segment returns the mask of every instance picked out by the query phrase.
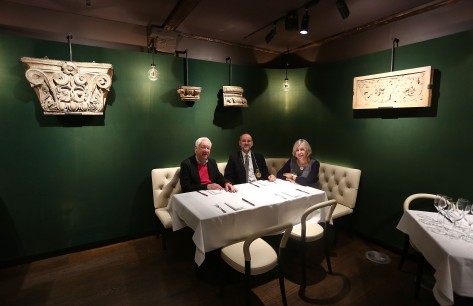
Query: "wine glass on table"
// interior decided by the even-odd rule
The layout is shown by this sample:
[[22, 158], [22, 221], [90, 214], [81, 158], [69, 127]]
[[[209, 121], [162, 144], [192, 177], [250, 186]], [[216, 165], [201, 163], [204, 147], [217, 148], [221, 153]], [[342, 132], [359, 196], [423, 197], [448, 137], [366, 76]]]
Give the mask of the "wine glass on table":
[[445, 232], [443, 225], [444, 216], [445, 212], [444, 211], [447, 206], [447, 202], [444, 195], [438, 194], [437, 194], [434, 200], [434, 206], [438, 213], [436, 218], [435, 225], [437, 226], [432, 229], [433, 231], [439, 234], [444, 234]]
[[464, 217], [465, 212], [464, 210], [466, 205], [465, 199], [461, 198], [456, 201], [458, 202], [453, 202], [449, 210], [449, 215], [453, 224], [451, 229], [450, 236], [453, 238], [461, 238], [463, 234], [462, 234], [461, 230], [458, 229], [458, 222], [462, 220]]
[[471, 236], [471, 227], [473, 224], [473, 215], [472, 217], [473, 211], [473, 204], [472, 206], [469, 202], [468, 205], [465, 206], [464, 213], [464, 218], [468, 225], [467, 235], [465, 237], [464, 235], [464, 240], [468, 242], [473, 242], [473, 238]]

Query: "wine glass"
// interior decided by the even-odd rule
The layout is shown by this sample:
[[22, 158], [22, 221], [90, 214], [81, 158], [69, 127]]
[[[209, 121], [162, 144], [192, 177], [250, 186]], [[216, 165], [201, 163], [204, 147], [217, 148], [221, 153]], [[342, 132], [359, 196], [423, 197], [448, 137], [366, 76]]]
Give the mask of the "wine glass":
[[[465, 213], [464, 218], [468, 225], [468, 231], [466, 236], [464, 236], [464, 239], [469, 242], [473, 241], [471, 235], [471, 227], [473, 224], [473, 216], [471, 216], [473, 213], [473, 204], [472, 206], [469, 202], [467, 206], [466, 204], [464, 211]], [[466, 217], [469, 215], [470, 215], [468, 218]]]
[[454, 238], [459, 238], [463, 235], [462, 234], [460, 230], [458, 230], [458, 222], [462, 220], [464, 218], [465, 212], [465, 210], [464, 212], [466, 202], [465, 199], [461, 198], [456, 202], [452, 202], [452, 204], [449, 210], [449, 215], [453, 224], [451, 229], [450, 236]]
[[441, 211], [443, 211], [447, 205], [443, 195], [439, 194], [437, 194], [434, 200], [434, 206], [438, 212], [436, 220], [439, 224]]
[[435, 223], [436, 227], [432, 229], [435, 232], [439, 234], [444, 234], [445, 232], [443, 228], [443, 220], [444, 220], [443, 216], [445, 213], [444, 211], [447, 206], [447, 202], [444, 195], [438, 194], [437, 194], [433, 201], [434, 206], [438, 213], [437, 214], [436, 221]]

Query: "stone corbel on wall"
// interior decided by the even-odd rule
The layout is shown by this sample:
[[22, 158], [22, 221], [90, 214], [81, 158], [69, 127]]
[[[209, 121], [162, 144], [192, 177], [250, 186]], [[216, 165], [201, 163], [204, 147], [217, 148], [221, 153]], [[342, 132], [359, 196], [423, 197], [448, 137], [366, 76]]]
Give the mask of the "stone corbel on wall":
[[242, 87], [236, 86], [223, 86], [223, 97], [224, 107], [248, 107], [247, 99], [243, 97], [243, 93], [244, 91]]
[[64, 61], [36, 58], [21, 57], [21, 61], [26, 70], [25, 75], [31, 86], [35, 91], [45, 115], [103, 115], [105, 110], [106, 98], [112, 84], [113, 68], [111, 64], [83, 62]]
[[201, 91], [201, 87], [191, 86], [180, 86], [177, 90], [177, 92], [180, 96], [181, 101], [187, 102], [186, 101], [194, 102], [199, 100], [200, 98]]

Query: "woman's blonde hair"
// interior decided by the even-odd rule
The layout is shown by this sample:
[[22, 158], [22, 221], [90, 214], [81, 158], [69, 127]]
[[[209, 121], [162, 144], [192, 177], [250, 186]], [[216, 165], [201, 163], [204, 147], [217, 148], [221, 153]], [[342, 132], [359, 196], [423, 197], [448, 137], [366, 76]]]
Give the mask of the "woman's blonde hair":
[[299, 146], [303, 146], [306, 150], [307, 154], [307, 156], [311, 156], [312, 152], [312, 150], [310, 144], [304, 139], [300, 139], [295, 142], [293, 147], [292, 154], [294, 156], [296, 156], [295, 152]]

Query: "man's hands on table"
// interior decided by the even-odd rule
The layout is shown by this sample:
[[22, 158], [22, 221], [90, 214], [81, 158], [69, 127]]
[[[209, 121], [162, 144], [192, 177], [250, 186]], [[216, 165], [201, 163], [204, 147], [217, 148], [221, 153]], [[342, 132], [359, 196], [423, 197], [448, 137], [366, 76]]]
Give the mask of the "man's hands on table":
[[228, 192], [233, 192], [233, 193], [238, 191], [230, 182], [226, 182], [224, 188], [218, 184], [214, 183], [208, 184], [207, 187], [208, 190], [223, 190], [223, 189]]

